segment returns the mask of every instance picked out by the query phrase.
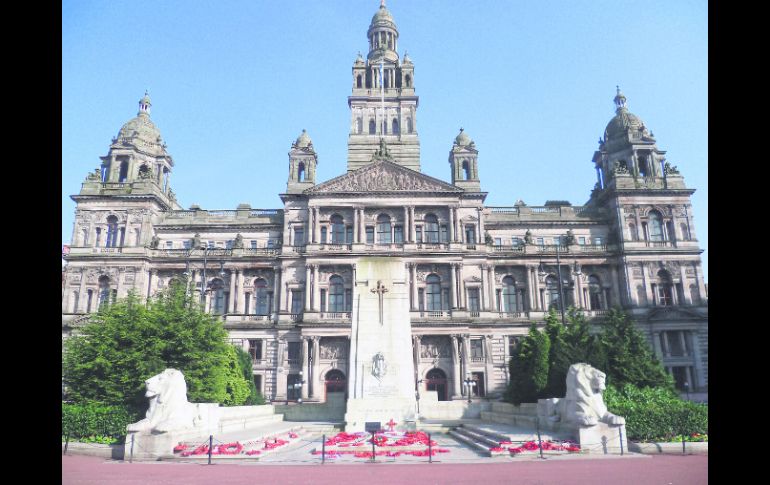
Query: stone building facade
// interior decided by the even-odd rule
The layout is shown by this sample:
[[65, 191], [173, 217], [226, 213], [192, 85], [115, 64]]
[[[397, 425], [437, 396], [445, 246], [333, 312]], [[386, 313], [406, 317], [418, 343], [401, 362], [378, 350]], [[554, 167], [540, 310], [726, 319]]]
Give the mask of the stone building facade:
[[76, 196], [76, 214], [63, 282], [62, 329], [65, 338], [101, 306], [134, 290], [145, 298], [186, 276], [207, 310], [221, 316], [233, 342], [252, 353], [256, 386], [272, 401], [324, 401], [328, 392], [344, 392], [351, 365], [349, 354], [353, 299], [357, 297], [356, 261], [372, 255], [400, 258], [406, 266], [417, 389], [437, 391], [439, 400], [464, 399], [468, 391], [462, 382], [471, 378], [473, 395], [499, 398], [509, 379], [507, 363], [517, 342], [533, 321], [541, 325], [548, 308], [564, 303], [580, 307], [596, 325], [610, 307], [621, 306], [630, 313], [682, 390], [687, 382], [690, 392], [708, 392], [708, 305], [690, 199], [692, 193], [644, 123], [627, 109], [625, 96], [617, 89], [615, 115], [609, 122], [593, 158], [598, 182], [583, 207], [556, 200], [538, 208], [520, 203], [510, 207], [487, 207], [479, 176], [477, 146], [462, 128], [449, 149], [450, 181], [446, 182], [420, 172], [414, 63], [397, 55], [398, 29], [384, 4], [374, 16], [368, 30], [369, 54], [357, 58], [352, 67], [351, 120], [346, 174], [316, 183], [317, 153], [304, 130], [289, 151], [288, 178], [281, 209], [255, 209], [244, 203], [232, 210], [182, 209], [170, 187], [174, 161], [150, 115], [150, 96], [141, 98], [138, 115], [123, 125], [99, 168], [87, 176]]

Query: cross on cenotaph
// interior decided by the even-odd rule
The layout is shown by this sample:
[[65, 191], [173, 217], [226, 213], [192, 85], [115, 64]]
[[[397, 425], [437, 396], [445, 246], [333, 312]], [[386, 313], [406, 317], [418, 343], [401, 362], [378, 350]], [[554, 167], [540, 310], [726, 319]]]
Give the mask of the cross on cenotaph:
[[390, 291], [381, 284], [381, 280], [378, 280], [377, 287], [370, 290], [373, 293], [377, 293], [379, 297], [379, 322], [382, 327], [383, 324], [383, 299], [384, 293]]
[[391, 420], [387, 423], [385, 424], [389, 426], [389, 432], [393, 432], [393, 429], [397, 422], [393, 422], [395, 421], [391, 418]]

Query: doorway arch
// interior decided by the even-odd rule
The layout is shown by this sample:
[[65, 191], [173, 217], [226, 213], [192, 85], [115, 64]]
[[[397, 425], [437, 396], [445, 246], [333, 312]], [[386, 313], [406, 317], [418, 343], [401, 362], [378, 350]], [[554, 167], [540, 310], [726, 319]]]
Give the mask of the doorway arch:
[[325, 401], [328, 393], [333, 392], [341, 392], [346, 393], [347, 389], [346, 377], [344, 373], [337, 369], [333, 369], [326, 373], [325, 380]]
[[448, 401], [447, 377], [445, 372], [437, 367], [428, 371], [425, 380], [426, 391], [437, 391], [438, 401]]

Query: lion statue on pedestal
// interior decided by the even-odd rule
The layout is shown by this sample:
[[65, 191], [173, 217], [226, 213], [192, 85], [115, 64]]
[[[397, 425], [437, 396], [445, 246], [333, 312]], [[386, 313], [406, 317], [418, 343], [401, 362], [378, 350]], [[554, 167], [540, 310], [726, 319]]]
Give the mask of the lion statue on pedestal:
[[599, 423], [604, 423], [610, 425], [625, 425], [625, 418], [609, 413], [604, 402], [602, 393], [606, 388], [606, 374], [588, 364], [578, 363], [570, 366], [567, 374], [566, 385], [566, 394], [565, 398], [542, 399], [538, 401], [545, 405], [545, 414], [548, 420], [552, 422], [560, 421], [581, 426], [593, 426]]
[[167, 369], [145, 381], [146, 389], [145, 395], [149, 400], [149, 406], [145, 419], [127, 426], [128, 432], [149, 431], [155, 433], [163, 433], [173, 430], [195, 427], [199, 419], [195, 404], [187, 402], [187, 387], [182, 373], [175, 369]]

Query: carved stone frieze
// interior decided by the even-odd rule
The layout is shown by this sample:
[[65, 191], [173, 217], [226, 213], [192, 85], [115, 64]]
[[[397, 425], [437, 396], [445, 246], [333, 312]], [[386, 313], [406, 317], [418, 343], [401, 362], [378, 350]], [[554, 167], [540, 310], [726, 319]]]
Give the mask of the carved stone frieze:
[[348, 341], [344, 338], [323, 338], [320, 343], [320, 359], [331, 360], [345, 359], [347, 356]]
[[443, 336], [423, 336], [420, 341], [421, 347], [420, 354], [422, 358], [451, 358], [451, 346], [449, 337]]
[[414, 192], [445, 192], [458, 193], [462, 190], [439, 180], [405, 168], [387, 160], [381, 160], [354, 171], [307, 189], [305, 193], [314, 194], [325, 193], [366, 192], [391, 192], [395, 191]]

